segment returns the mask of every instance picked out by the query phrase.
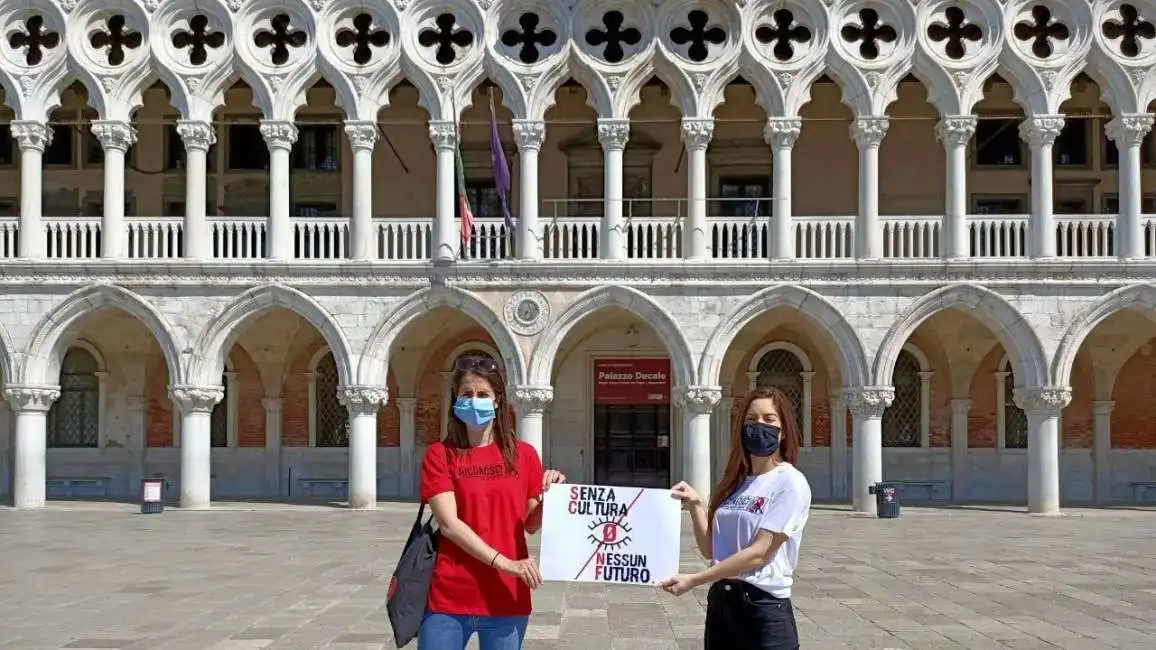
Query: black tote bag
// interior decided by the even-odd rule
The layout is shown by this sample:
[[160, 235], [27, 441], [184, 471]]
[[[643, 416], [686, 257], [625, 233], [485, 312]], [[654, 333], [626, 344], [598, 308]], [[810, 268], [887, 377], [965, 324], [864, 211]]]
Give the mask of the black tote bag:
[[425, 506], [424, 502], [420, 507], [408, 538], [391, 580], [387, 596], [387, 612], [394, 633], [396, 647], [401, 648], [417, 637], [426, 610], [428, 595], [440, 540], [440, 532], [434, 529], [432, 513], [428, 521], [422, 522]]

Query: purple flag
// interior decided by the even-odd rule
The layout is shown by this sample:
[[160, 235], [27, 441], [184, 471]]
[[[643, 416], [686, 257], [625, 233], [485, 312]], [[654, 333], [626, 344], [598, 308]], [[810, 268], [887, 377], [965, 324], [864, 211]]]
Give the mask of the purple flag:
[[507, 229], [513, 233], [515, 226], [515, 221], [509, 209], [509, 194], [511, 190], [511, 177], [508, 163], [501, 140], [496, 119], [493, 93], [492, 88], [489, 93], [490, 123], [490, 143], [493, 178]]

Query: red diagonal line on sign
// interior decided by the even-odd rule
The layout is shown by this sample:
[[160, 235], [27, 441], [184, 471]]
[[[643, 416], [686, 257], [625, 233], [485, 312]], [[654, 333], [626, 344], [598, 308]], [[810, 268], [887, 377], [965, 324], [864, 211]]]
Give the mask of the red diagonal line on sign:
[[[591, 561], [595, 558], [597, 554], [606, 544], [606, 542], [600, 542], [573, 580], [576, 580], [585, 572]], [[619, 516], [614, 525], [619, 525], [623, 519], [630, 511], [646, 489], [642, 487], [628, 506], [626, 512]]]

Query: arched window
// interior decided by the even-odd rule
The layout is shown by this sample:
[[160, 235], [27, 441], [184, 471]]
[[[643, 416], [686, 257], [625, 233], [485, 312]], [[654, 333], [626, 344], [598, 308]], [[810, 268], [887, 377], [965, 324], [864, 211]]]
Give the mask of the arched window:
[[802, 437], [804, 429], [803, 422], [804, 407], [803, 392], [803, 379], [801, 374], [804, 370], [803, 364], [796, 355], [785, 349], [774, 349], [763, 355], [758, 362], [755, 383], [756, 387], [769, 387], [776, 388], [784, 392], [791, 402], [796, 414], [797, 426]]
[[1014, 397], [1015, 378], [1013, 369], [1010, 362], [1005, 362], [1005, 369], [1006, 373], [1002, 389], [1003, 395], [1003, 433], [1004, 447], [1011, 449], [1027, 449], [1027, 436], [1028, 426], [1026, 414], [1015, 402]]
[[919, 360], [910, 352], [905, 350], [900, 352], [894, 369], [892, 382], [895, 393], [893, 402], [884, 412], [882, 419], [882, 437], [884, 447], [920, 447], [922, 442], [922, 401], [923, 381], [920, 375], [922, 369]]
[[65, 355], [60, 368], [60, 396], [52, 405], [47, 415], [47, 447], [95, 448], [99, 446], [99, 406], [100, 396], [98, 372], [100, 368], [96, 359], [89, 351], [82, 348], [70, 348]]
[[328, 352], [318, 362], [315, 369], [315, 404], [314, 411], [315, 447], [348, 447], [349, 415], [347, 409], [339, 402], [337, 394], [338, 384], [338, 373], [335, 359], [332, 352]]
[[210, 426], [212, 447], [228, 447], [229, 413], [229, 382], [227, 376], [223, 376], [221, 382], [224, 389], [224, 393], [222, 399], [215, 405], [211, 414]]

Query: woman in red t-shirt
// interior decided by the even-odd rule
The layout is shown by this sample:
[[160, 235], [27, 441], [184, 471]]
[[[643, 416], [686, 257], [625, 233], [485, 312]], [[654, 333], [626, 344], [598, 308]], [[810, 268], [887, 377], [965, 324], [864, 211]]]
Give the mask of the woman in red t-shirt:
[[421, 499], [430, 506], [442, 534], [417, 650], [462, 650], [476, 631], [481, 650], [520, 650], [531, 611], [531, 590], [543, 583], [538, 568], [528, 552], [526, 534], [537, 532], [541, 524], [541, 494], [551, 484], [566, 480], [555, 470], [545, 471], [534, 447], [515, 439], [512, 411], [507, 402], [505, 383], [494, 360], [482, 357], [459, 358], [452, 383], [455, 400], [444, 441], [433, 443], [426, 452], [421, 469]]

